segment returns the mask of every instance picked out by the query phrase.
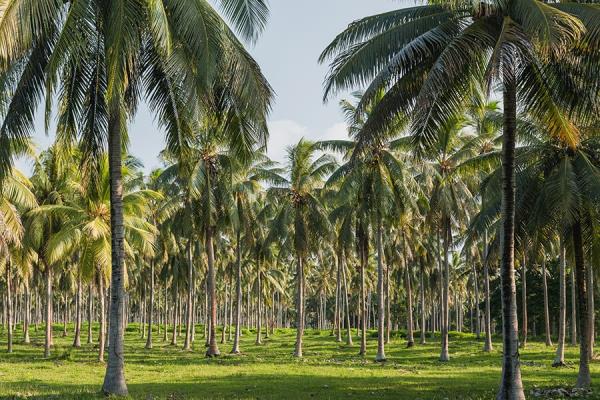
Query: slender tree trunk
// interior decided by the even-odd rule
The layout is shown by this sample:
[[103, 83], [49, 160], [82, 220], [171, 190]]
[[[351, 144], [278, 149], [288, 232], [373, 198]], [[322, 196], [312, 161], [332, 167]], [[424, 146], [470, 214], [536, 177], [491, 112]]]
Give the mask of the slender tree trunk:
[[209, 344], [206, 354], [209, 357], [215, 357], [220, 355], [216, 339], [217, 313], [216, 290], [216, 276], [214, 264], [214, 250], [213, 241], [214, 227], [209, 227], [206, 231], [206, 244], [208, 263], [208, 285], [210, 301], [210, 326], [209, 333], [210, 337]]
[[188, 276], [187, 310], [186, 323], [186, 334], [184, 342], [183, 350], [187, 351], [191, 350], [192, 339], [193, 317], [193, 299], [194, 289], [193, 268], [192, 245], [192, 239], [191, 236], [187, 248]]
[[302, 256], [298, 253], [297, 256], [297, 285], [296, 308], [296, 339], [294, 355], [296, 357], [302, 357], [303, 353], [303, 349], [302, 344], [304, 328], [304, 269]]
[[121, 154], [122, 148], [121, 133], [123, 129], [122, 113], [121, 109], [123, 105], [119, 96], [111, 100], [108, 130], [108, 148], [110, 183], [111, 225], [111, 234], [112, 262], [110, 288], [110, 307], [109, 334], [108, 340], [110, 344], [109, 348], [107, 368], [102, 390], [107, 395], [127, 396], [128, 392], [125, 380], [124, 369], [124, 352], [123, 345], [124, 338], [123, 311], [124, 289], [124, 241], [123, 208], [122, 156]]
[[414, 346], [414, 333], [413, 329], [414, 325], [413, 320], [413, 309], [412, 288], [411, 279], [412, 275], [412, 271], [407, 258], [408, 246], [406, 238], [403, 233], [403, 245], [404, 243], [403, 255], [405, 274], [405, 282], [407, 302], [407, 343], [406, 347], [409, 348]]
[[106, 319], [105, 300], [104, 279], [101, 275], [101, 271], [99, 274], [99, 296], [100, 304], [99, 317], [100, 321], [99, 328], [99, 342], [98, 346], [99, 350], [98, 355], [98, 362], [104, 362], [104, 355], [106, 343]]
[[594, 292], [593, 268], [592, 267], [592, 259], [590, 256], [590, 264], [587, 270], [587, 282], [588, 300], [587, 325], [589, 330], [588, 335], [589, 344], [588, 347], [588, 351], [590, 362], [594, 357], [594, 351], [595, 319]]
[[586, 276], [588, 272], [586, 269], [585, 262], [582, 233], [581, 223], [580, 219], [576, 219], [573, 225], [573, 246], [575, 257], [575, 270], [578, 293], [577, 292], [579, 318], [578, 325], [580, 344], [580, 355], [579, 372], [577, 380], [576, 387], [581, 388], [589, 388], [591, 385], [591, 377], [589, 367], [589, 362], [590, 358], [589, 351], [589, 340], [588, 335], [590, 331], [588, 326], [589, 320], [587, 316], [588, 309], [587, 278]]
[[504, 118], [503, 131], [502, 164], [502, 199], [501, 210], [502, 226], [500, 242], [501, 260], [501, 294], [502, 308], [503, 356], [502, 377], [497, 400], [520, 400], [525, 399], [521, 377], [520, 366], [520, 357], [518, 347], [518, 330], [514, 260], [515, 206], [515, 163], [516, 107], [517, 107], [515, 66], [509, 62], [503, 65], [504, 82], [503, 95]]
[[81, 274], [79, 271], [78, 276], [77, 288], [76, 301], [76, 319], [74, 336], [73, 347], [77, 348], [81, 347], [81, 324], [82, 320], [81, 316], [82, 310], [81, 311], [82, 295], [82, 289]]
[[336, 338], [336, 342], [342, 342], [341, 329], [341, 308], [340, 304], [341, 294], [341, 257], [338, 252], [336, 263], [336, 286], [334, 310], [334, 327]]
[[475, 330], [476, 338], [478, 341], [481, 337], [480, 324], [479, 291], [477, 271], [476, 270], [475, 262], [472, 262], [473, 286], [474, 290], [475, 302]]
[[24, 315], [23, 331], [24, 337], [24, 344], [30, 344], [30, 338], [29, 327], [31, 320], [31, 293], [29, 285], [29, 280], [27, 277], [24, 285], [25, 295], [25, 307], [26, 307]]
[[13, 295], [12, 290], [11, 260], [7, 257], [5, 269], [6, 283], [6, 306], [5, 304], [6, 312], [7, 334], [7, 352], [12, 354], [13, 350], [13, 322], [12, 299]]
[[361, 247], [360, 262], [360, 306], [361, 338], [360, 336], [361, 341], [360, 346], [359, 355], [364, 356], [366, 355], [366, 333], [368, 320], [366, 299], [365, 294], [365, 276], [366, 260], [368, 256], [365, 255], [365, 247], [363, 243], [360, 243]]
[[[524, 349], [527, 346], [528, 326], [527, 297], [527, 262], [526, 257], [527, 256], [523, 255], [522, 264], [522, 300], [522, 340], [519, 346]], [[525, 249], [522, 250], [525, 251]]]
[[259, 345], [262, 344], [261, 334], [262, 326], [262, 290], [261, 279], [260, 262], [257, 256], [256, 264], [257, 272], [257, 328], [256, 339], [255, 344]]
[[550, 327], [550, 320], [548, 300], [548, 289], [546, 273], [546, 261], [544, 256], [542, 263], [542, 274], [543, 292], [544, 308], [545, 330], [545, 342], [546, 346], [552, 346], [551, 334]]
[[[343, 290], [344, 292], [343, 297], [345, 310], [346, 326], [347, 334], [346, 343], [349, 347], [353, 345], [351, 324], [350, 321], [350, 312], [348, 294], [348, 288], [347, 283], [345, 263], [342, 258], [341, 264], [341, 268], [343, 284]], [[341, 254], [343, 258], [343, 250]]]
[[381, 216], [378, 211], [377, 220], [377, 287], [378, 309], [377, 311], [378, 315], [378, 335], [377, 352], [375, 360], [381, 362], [386, 360], [385, 351], [385, 339], [384, 334], [385, 314], [384, 303], [385, 299], [384, 294], [384, 276], [382, 235], [383, 235], [381, 223]]
[[566, 331], [566, 258], [564, 241], [562, 237], [560, 239], [559, 275], [559, 317], [558, 346], [556, 351], [556, 355], [553, 364], [554, 367], [563, 366], [565, 365], [564, 356], [564, 351]]
[[575, 272], [575, 268], [571, 268], [571, 345], [576, 347], [577, 343], [577, 312], [576, 310], [577, 306], [576, 283]]
[[172, 332], [171, 345], [176, 347], [177, 343], [177, 333], [178, 301], [178, 295], [179, 297], [178, 289], [178, 285], [177, 282], [173, 288], [173, 295], [172, 318], [173, 328]]
[[243, 299], [242, 294], [242, 279], [241, 256], [241, 235], [239, 230], [237, 231], [236, 248], [236, 300], [235, 323], [235, 333], [233, 347], [231, 353], [236, 354], [240, 354], [240, 342], [242, 307], [242, 303]]
[[385, 285], [386, 307], [386, 333], [385, 342], [386, 344], [390, 342], [391, 330], [391, 310], [390, 287], [390, 265], [385, 265]]
[[450, 223], [449, 217], [443, 217], [442, 220], [443, 245], [444, 259], [444, 270], [442, 276], [443, 285], [442, 296], [442, 315], [441, 338], [441, 348], [440, 361], [445, 362], [449, 361], [448, 338], [449, 340], [449, 278], [449, 248], [451, 240]]
[[421, 255], [420, 260], [419, 286], [420, 303], [421, 313], [420, 312], [421, 319], [420, 340], [420, 344], [426, 344], [425, 327], [426, 322], [425, 321], [425, 296], [424, 273], [425, 275], [424, 266], [424, 260]]
[[165, 282], [164, 287], [164, 317], [163, 324], [164, 322], [163, 337], [163, 342], [166, 342], [168, 339], [168, 308], [168, 291], [167, 282]]
[[52, 345], [53, 340], [52, 335], [53, 311], [52, 309], [53, 305], [53, 294], [52, 285], [53, 277], [52, 268], [46, 264], [46, 269], [45, 273], [46, 277], [46, 313], [45, 317], [46, 321], [45, 334], [45, 340], [44, 357], [46, 358], [50, 357], [50, 348]]
[[145, 348], [148, 349], [152, 349], [153, 345], [153, 340], [152, 335], [154, 306], [155, 288], [154, 260], [150, 260], [150, 296], [147, 313], [147, 320], [148, 324], [147, 331], [147, 338]]
[[91, 344], [93, 342], [92, 331], [93, 315], [92, 317], [93, 311], [93, 298], [92, 283], [88, 283], [88, 301], [87, 306], [88, 304], [87, 315], [88, 322], [87, 331], [87, 344]]
[[483, 262], [484, 270], [484, 279], [485, 301], [485, 335], [484, 352], [489, 352], [493, 351], [492, 337], [491, 320], [490, 289], [489, 267], [488, 256], [488, 234], [486, 229], [484, 236], [484, 258]]

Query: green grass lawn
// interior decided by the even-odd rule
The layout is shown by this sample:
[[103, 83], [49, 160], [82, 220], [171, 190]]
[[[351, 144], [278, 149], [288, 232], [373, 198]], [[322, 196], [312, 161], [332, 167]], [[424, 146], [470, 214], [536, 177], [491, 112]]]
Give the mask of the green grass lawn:
[[[254, 345], [255, 336], [247, 331], [242, 340], [242, 355], [229, 355], [231, 343], [220, 345], [223, 356], [217, 359], [205, 359], [204, 341], [199, 333], [193, 352], [184, 352], [178, 347], [166, 345], [156, 334], [155, 349], [146, 350], [135, 326], [130, 325], [126, 337], [126, 376], [131, 398], [140, 399], [388, 399], [493, 399], [497, 387], [500, 373], [500, 344], [496, 342], [493, 354], [483, 354], [482, 344], [469, 335], [452, 334], [450, 345], [451, 360], [447, 363], [439, 363], [439, 339], [429, 339], [429, 344], [406, 349], [402, 339], [394, 339], [386, 348], [388, 362], [380, 364], [374, 362], [376, 340], [370, 336], [368, 358], [357, 356], [358, 346], [348, 347], [336, 343], [330, 333], [307, 330], [305, 337], [305, 358], [298, 360], [291, 357], [295, 333], [281, 329], [259, 346]], [[34, 334], [30, 345], [21, 345], [19, 337], [13, 354], [5, 354], [6, 334], [0, 335], [0, 399], [99, 399], [105, 366], [96, 361], [96, 350], [91, 344], [75, 351], [70, 346], [73, 337], [61, 338], [62, 330], [57, 326], [52, 359], [43, 359], [43, 338], [41, 328]], [[535, 387], [571, 386], [575, 382], [577, 371], [577, 348], [567, 347], [567, 361], [571, 367], [558, 369], [551, 367], [555, 348], [546, 348], [543, 343], [531, 341], [526, 350], [522, 351], [522, 375], [527, 394]], [[596, 393], [600, 394], [600, 363], [593, 362], [592, 373]]]

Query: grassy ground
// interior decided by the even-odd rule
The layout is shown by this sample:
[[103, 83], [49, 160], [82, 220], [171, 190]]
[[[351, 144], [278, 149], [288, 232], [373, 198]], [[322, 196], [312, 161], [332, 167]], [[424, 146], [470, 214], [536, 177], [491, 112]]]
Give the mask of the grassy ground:
[[[496, 342], [493, 354], [481, 353], [482, 344], [469, 335], [452, 334], [450, 345], [450, 363], [439, 363], [438, 339], [430, 339], [430, 344], [406, 350], [403, 339], [394, 339], [387, 347], [388, 362], [381, 364], [373, 362], [376, 340], [370, 336], [368, 358], [357, 357], [357, 345], [351, 348], [335, 343], [329, 332], [306, 331], [305, 356], [301, 361], [292, 357], [293, 331], [280, 330], [260, 346], [254, 345], [254, 336], [247, 331], [242, 340], [243, 355], [235, 356], [229, 355], [231, 344], [220, 345], [223, 356], [217, 359], [204, 359], [204, 343], [199, 334], [193, 352], [183, 352], [180, 347], [168, 346], [155, 334], [155, 348], [146, 351], [135, 326], [129, 326], [126, 338], [126, 375], [131, 398], [136, 399], [333, 399], [493, 399], [500, 374], [500, 344]], [[77, 350], [70, 348], [72, 337], [63, 338], [57, 325], [55, 343], [51, 359], [43, 359], [43, 339], [41, 329], [34, 334], [30, 345], [16, 344], [14, 354], [0, 354], [0, 399], [102, 399], [99, 391], [103, 378], [105, 366], [96, 361], [96, 350], [91, 344]], [[554, 351], [537, 342], [530, 342], [527, 349], [521, 352], [523, 381], [528, 394], [534, 387], [571, 386], [576, 380], [577, 348], [568, 347], [566, 357], [571, 367], [558, 369], [551, 367]], [[596, 382], [595, 393], [600, 393], [600, 363], [593, 362], [592, 377]], [[5, 333], [0, 336], [1, 352], [7, 347]]]

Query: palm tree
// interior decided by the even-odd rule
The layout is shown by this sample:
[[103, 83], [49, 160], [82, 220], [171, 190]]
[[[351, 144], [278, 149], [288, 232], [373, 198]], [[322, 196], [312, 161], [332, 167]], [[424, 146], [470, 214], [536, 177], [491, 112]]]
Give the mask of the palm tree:
[[13, 168], [8, 175], [3, 176], [0, 180], [0, 266], [3, 266], [4, 274], [6, 282], [7, 333], [7, 350], [10, 354], [13, 349], [13, 308], [12, 301], [13, 297], [12, 286], [13, 278], [15, 272], [12, 266], [19, 263], [21, 257], [14, 257], [19, 253], [23, 254], [22, 245], [24, 234], [24, 227], [21, 218], [21, 213], [38, 205], [35, 198], [31, 191], [32, 187], [28, 179], [17, 170]]
[[[517, 106], [517, 92], [522, 105], [547, 125], [549, 135], [569, 139], [572, 145], [577, 142], [578, 130], [559, 111], [564, 104], [575, 104], [572, 99], [589, 97], [565, 89], [559, 99], [553, 89], [562, 84], [565, 74], [574, 73], [572, 66], [583, 67], [581, 73], [591, 82], [597, 78], [587, 64], [578, 62], [584, 53], [597, 46], [595, 41], [599, 11], [594, 5], [567, 2], [547, 3], [536, 0], [494, 1], [490, 3], [476, 3], [460, 1], [436, 2], [364, 18], [352, 24], [333, 41], [322, 54], [320, 61], [334, 58], [325, 88], [325, 98], [337, 91], [369, 84], [359, 108], [365, 108], [384, 86], [386, 94], [363, 129], [373, 138], [398, 114], [410, 113], [413, 121], [413, 129], [420, 147], [425, 150], [439, 131], [439, 127], [458, 113], [469, 93], [467, 89], [471, 80], [490, 83], [495, 80], [502, 83], [504, 115], [503, 132], [503, 185], [501, 270], [503, 323], [503, 359], [502, 378], [498, 399], [524, 399], [519, 363], [514, 268], [514, 217], [515, 213], [514, 164]], [[562, 66], [561, 75], [555, 74], [557, 65]], [[564, 63], [566, 56], [574, 63]], [[597, 85], [585, 86], [593, 91]]]
[[[107, 142], [111, 175], [111, 236], [112, 246], [110, 350], [103, 390], [106, 394], [127, 395], [127, 389], [124, 376], [123, 333], [124, 238], [122, 200], [121, 152], [126, 119], [135, 113], [137, 102], [142, 92], [167, 132], [167, 140], [171, 147], [187, 147], [179, 140], [186, 136], [183, 121], [189, 113], [188, 100], [202, 97], [206, 90], [206, 83], [225, 76], [231, 91], [231, 99], [240, 107], [261, 118], [268, 109], [272, 92], [255, 63], [216, 11], [207, 3], [190, 0], [176, 2], [147, 0], [135, 2], [112, 0], [99, 4], [88, 1], [52, 2], [44, 5], [43, 12], [32, 2], [18, 1], [2, 15], [0, 22], [0, 44], [4, 62], [0, 74], [11, 90], [2, 91], [11, 94], [0, 131], [0, 140], [25, 137], [31, 129], [35, 111], [41, 96], [45, 91], [49, 112], [56, 92], [60, 103], [58, 135], [69, 138], [79, 133], [84, 139], [84, 154], [92, 159], [103, 150]], [[264, 1], [219, 0], [221, 8], [245, 39], [253, 41], [265, 24], [268, 10]], [[9, 149], [2, 145], [2, 169], [7, 170]]]
[[282, 184], [274, 186], [269, 189], [270, 194], [277, 199], [278, 211], [272, 222], [271, 228], [267, 239], [267, 243], [284, 240], [289, 237], [292, 243], [295, 258], [296, 270], [296, 339], [294, 356], [302, 358], [302, 339], [304, 330], [305, 318], [304, 308], [305, 302], [305, 267], [306, 259], [317, 238], [327, 236], [331, 230], [325, 211], [316, 193], [323, 186], [323, 179], [331, 173], [336, 165], [335, 160], [329, 155], [317, 156], [318, 147], [315, 143], [302, 139], [295, 145], [287, 148], [287, 157], [288, 161], [286, 167], [287, 177], [281, 180]]

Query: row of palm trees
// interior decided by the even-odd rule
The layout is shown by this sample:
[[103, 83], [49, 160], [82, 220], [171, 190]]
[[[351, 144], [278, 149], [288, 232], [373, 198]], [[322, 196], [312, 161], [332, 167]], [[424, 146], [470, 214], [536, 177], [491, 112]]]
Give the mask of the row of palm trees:
[[[441, 333], [441, 360], [447, 362], [451, 304], [461, 320], [460, 271], [463, 265], [475, 295], [470, 308], [479, 314], [479, 287], [484, 288], [486, 349], [491, 349], [492, 319], [502, 320], [503, 370], [499, 398], [524, 399], [519, 366], [515, 257], [520, 260], [522, 284], [527, 282], [526, 265], [560, 259], [560, 315], [566, 308], [566, 263], [574, 266], [581, 352], [578, 387], [590, 386], [589, 362], [593, 333], [593, 275], [588, 267], [596, 251], [598, 156], [596, 127], [599, 6], [585, 2], [499, 1], [483, 2], [441, 1], [364, 18], [349, 25], [324, 52], [320, 61], [333, 60], [325, 86], [325, 100], [338, 91], [365, 88], [355, 101], [342, 103], [349, 122], [349, 140], [314, 143], [303, 140], [290, 148], [284, 171], [265, 158], [266, 124], [272, 93], [259, 68], [209, 3], [195, 0], [115, 1], [6, 0], [0, 8], [2, 96], [0, 100], [3, 122], [0, 131], [0, 192], [8, 204], [3, 212], [3, 252], [5, 261], [8, 325], [12, 330], [12, 264], [32, 258], [46, 279], [47, 349], [51, 344], [53, 264], [73, 265], [81, 279], [85, 270], [96, 271], [101, 303], [109, 286], [108, 319], [108, 364], [103, 390], [109, 394], [126, 395], [123, 344], [126, 312], [147, 302], [126, 303], [125, 286], [143, 294], [149, 281], [151, 300], [159, 268], [165, 289], [188, 293], [185, 308], [177, 295], [172, 320], [186, 309], [186, 349], [192, 345], [199, 265], [205, 265], [207, 356], [217, 356], [217, 314], [226, 315], [217, 294], [230, 258], [235, 277], [236, 339], [240, 335], [244, 266], [254, 267], [256, 294], [276, 288], [280, 305], [293, 292], [296, 339], [294, 355], [301, 356], [308, 280], [316, 289], [318, 327], [333, 319], [337, 338], [352, 314], [360, 322], [361, 354], [366, 352], [368, 316], [377, 317], [378, 341], [377, 360], [385, 360], [385, 345], [393, 316], [392, 299], [405, 298], [408, 344], [414, 344], [414, 275], [418, 278], [421, 342], [427, 313]], [[142, 99], [149, 104], [166, 133], [165, 169], [146, 179], [130, 179], [122, 160], [128, 122]], [[57, 101], [57, 145], [45, 154], [28, 190], [28, 182], [11, 167], [14, 156], [26, 152], [34, 114], [43, 94], [46, 98], [46, 126]], [[264, 1], [220, 0], [222, 11], [245, 39], [252, 42], [263, 27], [268, 13]], [[493, 318], [490, 303], [490, 268], [499, 265], [502, 318]], [[336, 281], [333, 317], [325, 302], [328, 288], [313, 276], [327, 276], [327, 268]], [[486, 94], [497, 86], [502, 96], [502, 114]], [[527, 344], [527, 301], [522, 301], [522, 344]], [[436, 290], [426, 290], [425, 277], [436, 277]], [[258, 295], [257, 324], [266, 313]], [[357, 296], [357, 312], [350, 312], [351, 295]], [[156, 315], [153, 300], [142, 314]], [[560, 338], [564, 342], [565, 318], [560, 318]], [[394, 284], [394, 272], [402, 278], [403, 287]], [[75, 302], [82, 309], [81, 284]], [[483, 286], [478, 273], [477, 264], [483, 267]], [[343, 163], [339, 164], [330, 152], [339, 153]], [[527, 300], [526, 284], [520, 289]]]

